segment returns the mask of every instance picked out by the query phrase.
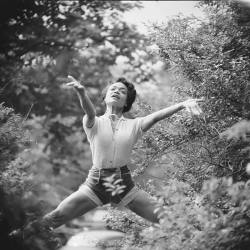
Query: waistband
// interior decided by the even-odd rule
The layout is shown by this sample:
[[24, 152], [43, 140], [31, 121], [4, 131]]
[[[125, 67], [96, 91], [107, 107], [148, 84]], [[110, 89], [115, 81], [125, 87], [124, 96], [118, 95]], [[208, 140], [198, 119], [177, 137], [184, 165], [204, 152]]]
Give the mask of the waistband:
[[128, 165], [123, 165], [125, 166], [114, 168], [97, 168], [93, 167], [89, 170], [92, 172], [107, 173], [126, 173], [130, 172], [130, 171], [127, 166]]

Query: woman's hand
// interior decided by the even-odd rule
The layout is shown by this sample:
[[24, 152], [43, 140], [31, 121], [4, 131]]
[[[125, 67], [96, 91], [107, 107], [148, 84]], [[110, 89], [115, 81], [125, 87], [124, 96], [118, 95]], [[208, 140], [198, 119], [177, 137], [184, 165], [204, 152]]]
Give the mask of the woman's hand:
[[182, 102], [183, 107], [186, 108], [187, 111], [194, 115], [199, 115], [203, 112], [202, 111], [197, 102], [200, 102], [204, 100], [201, 98], [199, 99], [190, 99], [186, 101]]
[[92, 103], [90, 99], [84, 86], [72, 76], [68, 75], [68, 79], [71, 81], [65, 84], [64, 84], [63, 88], [69, 88], [73, 87], [73, 89], [76, 93], [79, 99], [80, 103], [81, 106], [87, 116], [87, 120], [88, 120], [87, 124], [93, 123], [96, 114], [94, 105]]
[[69, 75], [68, 76], [68, 77], [71, 81], [65, 84], [67, 87], [73, 87], [75, 91], [76, 90], [82, 92], [80, 93], [85, 93], [85, 87], [78, 81], [73, 77]]

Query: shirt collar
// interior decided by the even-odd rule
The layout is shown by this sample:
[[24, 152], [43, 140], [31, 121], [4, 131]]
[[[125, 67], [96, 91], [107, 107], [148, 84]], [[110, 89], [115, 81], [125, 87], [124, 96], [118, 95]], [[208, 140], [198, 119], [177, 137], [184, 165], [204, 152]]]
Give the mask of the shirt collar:
[[[106, 118], [112, 119], [112, 116], [117, 116], [114, 114], [108, 114], [106, 113], [102, 116], [108, 117]], [[125, 117], [123, 115], [117, 120], [125, 120]]]

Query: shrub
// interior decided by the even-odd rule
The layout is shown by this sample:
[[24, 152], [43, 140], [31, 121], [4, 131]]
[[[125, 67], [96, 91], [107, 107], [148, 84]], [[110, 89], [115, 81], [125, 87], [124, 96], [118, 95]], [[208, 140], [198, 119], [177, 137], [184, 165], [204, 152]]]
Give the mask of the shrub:
[[22, 117], [14, 113], [14, 110], [6, 107], [2, 104], [0, 104], [0, 147], [1, 151], [0, 186], [0, 229], [1, 237], [0, 244], [5, 247], [6, 250], [37, 250], [54, 249], [55, 243], [49, 239], [53, 236], [48, 234], [42, 237], [35, 235], [29, 239], [11, 238], [9, 235], [11, 231], [23, 226], [32, 218], [39, 216], [42, 212], [41, 204], [35, 194], [38, 187], [34, 181], [32, 175], [29, 171], [30, 167], [29, 161], [24, 161], [25, 156], [27, 149], [31, 141], [28, 133], [24, 129]]

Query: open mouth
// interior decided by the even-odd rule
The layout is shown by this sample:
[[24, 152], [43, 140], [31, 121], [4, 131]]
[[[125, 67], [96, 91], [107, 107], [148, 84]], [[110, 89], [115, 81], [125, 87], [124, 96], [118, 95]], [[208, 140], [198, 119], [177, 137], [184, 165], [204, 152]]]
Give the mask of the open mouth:
[[114, 94], [116, 95], [111, 95], [111, 97], [118, 99], [120, 99], [119, 95]]

